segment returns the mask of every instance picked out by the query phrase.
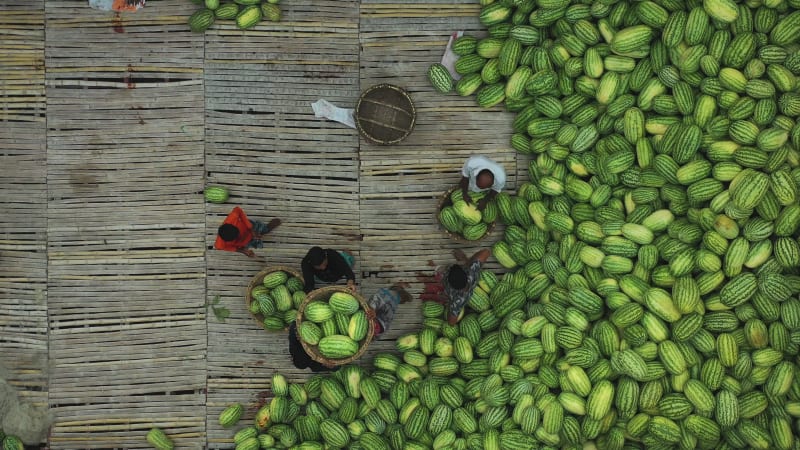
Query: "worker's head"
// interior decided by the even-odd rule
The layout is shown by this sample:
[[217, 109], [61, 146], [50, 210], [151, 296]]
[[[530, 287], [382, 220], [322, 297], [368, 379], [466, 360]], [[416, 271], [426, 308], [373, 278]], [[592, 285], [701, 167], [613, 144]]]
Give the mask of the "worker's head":
[[324, 270], [327, 268], [328, 262], [327, 256], [325, 251], [321, 247], [315, 246], [310, 249], [306, 256], [307, 261], [317, 270]]
[[488, 169], [484, 169], [479, 172], [476, 179], [476, 184], [478, 188], [483, 189], [487, 189], [491, 187], [494, 183], [494, 176], [492, 172]]
[[235, 226], [231, 224], [222, 224], [218, 229], [218, 234], [222, 240], [228, 242], [233, 241], [238, 238], [239, 234], [239, 230]]
[[467, 287], [467, 274], [465, 270], [459, 265], [452, 265], [449, 270], [447, 280], [449, 285], [453, 288], [457, 290], [461, 290]]

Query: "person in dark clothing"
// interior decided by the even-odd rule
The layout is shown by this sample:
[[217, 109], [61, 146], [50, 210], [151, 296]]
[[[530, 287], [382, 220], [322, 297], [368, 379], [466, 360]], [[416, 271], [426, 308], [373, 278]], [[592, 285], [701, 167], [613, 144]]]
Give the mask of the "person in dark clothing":
[[301, 268], [305, 284], [304, 290], [307, 293], [314, 290], [316, 281], [331, 282], [335, 282], [344, 277], [347, 279], [347, 286], [351, 291], [355, 291], [355, 276], [352, 269], [354, 263], [354, 259], [351, 254], [337, 251], [332, 249], [324, 249], [316, 246], [311, 248], [304, 258], [301, 263]]
[[459, 264], [453, 264], [448, 267], [442, 275], [443, 288], [447, 298], [448, 322], [451, 325], [455, 325], [459, 320], [464, 307], [467, 303], [480, 279], [480, 274], [481, 266], [485, 264], [490, 254], [490, 249], [481, 249], [468, 260], [462, 251], [453, 251]]
[[443, 265], [438, 267], [431, 281], [426, 282], [424, 291], [419, 298], [424, 301], [432, 301], [446, 305], [448, 312], [448, 324], [455, 325], [459, 320], [462, 312], [480, 279], [481, 266], [485, 263], [490, 255], [490, 249], [483, 249], [475, 253], [469, 260], [463, 252], [457, 248], [453, 252], [458, 264]]
[[322, 364], [312, 359], [305, 351], [297, 335], [296, 323], [292, 322], [289, 327], [288, 334], [290, 354], [294, 365], [299, 369], [304, 369], [309, 368], [313, 372], [330, 371], [335, 366]]

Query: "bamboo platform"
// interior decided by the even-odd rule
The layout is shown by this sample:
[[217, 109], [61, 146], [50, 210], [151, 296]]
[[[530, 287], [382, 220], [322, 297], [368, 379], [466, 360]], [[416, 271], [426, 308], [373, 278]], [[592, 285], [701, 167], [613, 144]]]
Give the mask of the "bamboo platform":
[[[518, 157], [509, 145], [511, 116], [498, 108], [483, 111], [472, 99], [434, 93], [425, 76], [426, 67], [440, 59], [452, 31], [481, 34], [476, 0], [282, 0], [284, 20], [244, 31], [222, 22], [203, 34], [190, 33], [185, 21], [195, 7], [189, 0], [154, 0], [137, 13], [113, 14], [88, 9], [86, 0], [0, 0], [0, 194], [4, 207], [0, 224], [0, 372], [18, 391], [22, 400], [50, 407], [55, 419], [46, 444], [49, 449], [149, 448], [144, 436], [153, 425], [163, 428], [179, 448], [233, 448], [232, 431], [220, 428], [217, 414], [230, 403], [242, 402], [248, 419], [270, 395], [270, 375], [277, 369], [296, 382], [311, 374], [290, 365], [286, 333], [265, 333], [246, 311], [243, 293], [251, 278], [266, 264], [296, 266], [310, 246], [317, 245], [353, 251], [361, 293], [367, 297], [381, 287], [405, 281], [416, 298], [436, 265], [452, 262], [453, 248], [470, 253], [497, 240], [502, 227], [473, 247], [449, 239], [436, 223], [435, 208], [440, 194], [458, 181], [460, 167], [468, 156], [482, 153], [502, 163], [509, 173], [508, 190], [527, 177], [527, 161]], [[356, 130], [315, 117], [310, 104], [322, 98], [342, 107], [352, 108], [362, 90], [379, 83], [397, 84], [409, 92], [417, 108], [416, 126], [409, 138], [394, 146], [376, 146], [360, 139]], [[279, 216], [284, 223], [267, 237], [259, 260], [212, 249], [217, 227], [235, 204], [262, 222]], [[419, 329], [419, 300], [402, 306], [388, 332], [373, 343], [361, 363], [367, 364], [376, 351], [392, 350], [395, 337]], [[227, 186], [232, 194], [226, 205], [204, 203], [201, 192], [207, 184]], [[231, 315], [220, 322], [207, 305], [216, 299]]]

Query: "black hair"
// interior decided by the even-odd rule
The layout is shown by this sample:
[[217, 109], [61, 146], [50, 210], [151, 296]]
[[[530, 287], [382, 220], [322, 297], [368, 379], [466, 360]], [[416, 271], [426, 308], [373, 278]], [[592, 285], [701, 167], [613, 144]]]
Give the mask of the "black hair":
[[452, 265], [449, 270], [448, 275], [448, 284], [455, 289], [459, 290], [464, 289], [467, 285], [467, 273], [461, 266], [457, 265]]
[[306, 259], [310, 264], [314, 266], [318, 266], [324, 262], [326, 256], [326, 252], [320, 247], [316, 246], [310, 249], [306, 255]]
[[494, 181], [494, 175], [492, 171], [488, 169], [483, 169], [478, 173], [478, 177], [485, 176], [490, 176]]
[[232, 241], [236, 239], [239, 235], [239, 231], [234, 225], [230, 224], [222, 224], [218, 229], [218, 235], [225, 241]]
[[389, 289], [397, 293], [400, 297], [401, 298], [400, 303], [406, 303], [412, 301], [412, 296], [402, 287], [398, 285], [394, 285]]

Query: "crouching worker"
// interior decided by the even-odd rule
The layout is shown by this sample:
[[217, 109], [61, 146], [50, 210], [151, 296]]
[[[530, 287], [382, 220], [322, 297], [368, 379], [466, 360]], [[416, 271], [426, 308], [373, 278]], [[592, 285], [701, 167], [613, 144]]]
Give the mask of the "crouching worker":
[[316, 282], [323, 282], [334, 283], [342, 278], [347, 278], [347, 287], [353, 292], [355, 292], [355, 276], [352, 268], [354, 264], [354, 258], [351, 253], [344, 251], [338, 251], [331, 249], [323, 249], [320, 247], [316, 246], [311, 248], [301, 262], [301, 268], [305, 285], [304, 290], [307, 293], [315, 289]]
[[441, 277], [447, 304], [448, 324], [455, 325], [458, 321], [463, 309], [469, 300], [473, 292], [475, 287], [480, 280], [480, 272], [482, 264], [485, 263], [490, 255], [490, 249], [482, 249], [474, 254], [468, 261], [462, 251], [454, 251], [459, 264], [453, 264], [446, 268], [442, 273]]
[[462, 197], [467, 204], [471, 203], [469, 192], [484, 192], [488, 191], [488, 194], [478, 202], [476, 206], [478, 210], [483, 211], [489, 201], [490, 201], [504, 188], [506, 180], [506, 174], [502, 166], [487, 157], [481, 156], [473, 156], [466, 161], [462, 168], [462, 178], [459, 184], [462, 191]]
[[242, 253], [250, 257], [255, 257], [254, 248], [261, 249], [264, 245], [261, 238], [281, 224], [280, 219], [272, 219], [268, 224], [255, 220], [250, 220], [241, 208], [237, 206], [232, 211], [227, 217], [218, 229], [218, 235], [214, 245], [214, 249]]
[[335, 367], [333, 364], [322, 364], [312, 359], [305, 351], [297, 334], [296, 323], [292, 322], [289, 327], [288, 332], [289, 346], [290, 354], [292, 359], [293, 365], [299, 369], [304, 369], [309, 368], [313, 372], [329, 371]]
[[374, 323], [374, 335], [376, 336], [386, 332], [394, 318], [395, 313], [399, 304], [409, 302], [412, 297], [405, 289], [398, 285], [394, 285], [389, 288], [382, 288], [372, 295], [368, 302], [370, 309], [366, 311], [366, 315]]

